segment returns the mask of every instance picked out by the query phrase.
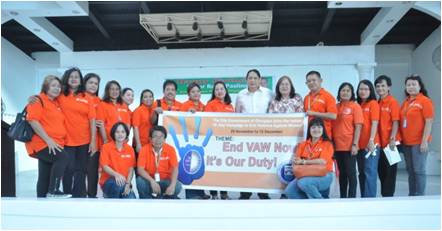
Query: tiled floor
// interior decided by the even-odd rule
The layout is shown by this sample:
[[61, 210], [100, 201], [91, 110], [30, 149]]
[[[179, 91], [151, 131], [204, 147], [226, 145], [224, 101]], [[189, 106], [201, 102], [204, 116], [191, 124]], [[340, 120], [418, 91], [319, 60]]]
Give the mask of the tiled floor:
[[[16, 189], [17, 193], [17, 197], [36, 197], [35, 188], [37, 177], [37, 171], [28, 171], [26, 172], [22, 172], [17, 175]], [[407, 179], [408, 175], [405, 170], [399, 170], [397, 178], [395, 196], [408, 196], [408, 184]], [[441, 179], [440, 175], [437, 176], [427, 176], [427, 180], [426, 195], [441, 195]], [[330, 197], [333, 198], [339, 198], [339, 186], [335, 179], [332, 185]], [[230, 192], [229, 195], [232, 198], [239, 198], [239, 192]], [[278, 194], [272, 194], [269, 196], [273, 199], [279, 199], [280, 195]], [[181, 198], [185, 198], [183, 190], [179, 196]], [[257, 199], [257, 195], [253, 193], [252, 199]], [[378, 195], [380, 195], [379, 188], [378, 186]], [[360, 195], [359, 189], [357, 195]], [[98, 195], [101, 196], [101, 190]]]

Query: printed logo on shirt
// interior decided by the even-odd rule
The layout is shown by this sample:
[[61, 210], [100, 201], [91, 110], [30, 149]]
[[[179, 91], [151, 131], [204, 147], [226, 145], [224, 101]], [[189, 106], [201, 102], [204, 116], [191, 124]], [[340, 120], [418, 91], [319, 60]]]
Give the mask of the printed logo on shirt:
[[325, 101], [322, 99], [316, 99], [315, 102], [319, 102], [320, 103], [325, 104]]
[[85, 103], [88, 104], [88, 100], [80, 98], [76, 98], [76, 101], [79, 102]]
[[420, 109], [423, 109], [423, 106], [421, 104], [417, 103], [412, 103], [414, 104], [410, 104], [410, 107], [416, 107]]
[[169, 160], [171, 158], [168, 156], [164, 157], [160, 157], [160, 160]]
[[387, 112], [391, 112], [391, 109], [388, 107], [381, 107], [381, 109], [380, 107], [381, 111]]
[[368, 112], [370, 112], [370, 108], [364, 108], [363, 111]]
[[352, 113], [352, 109], [350, 108], [344, 108], [342, 112], [342, 114], [348, 115]]
[[123, 158], [131, 158], [131, 154], [121, 154], [120, 157]]
[[127, 112], [127, 110], [125, 109], [118, 108], [117, 111], [120, 112]]

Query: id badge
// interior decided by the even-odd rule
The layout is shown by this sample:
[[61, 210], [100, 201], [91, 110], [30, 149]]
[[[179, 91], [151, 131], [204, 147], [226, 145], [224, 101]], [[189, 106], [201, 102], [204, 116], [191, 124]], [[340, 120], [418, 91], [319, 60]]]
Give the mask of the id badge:
[[403, 124], [403, 128], [406, 128], [407, 126], [407, 121], [408, 120], [404, 119]]
[[157, 173], [155, 173], [154, 177], [156, 182], [160, 182], [160, 175], [157, 171]]

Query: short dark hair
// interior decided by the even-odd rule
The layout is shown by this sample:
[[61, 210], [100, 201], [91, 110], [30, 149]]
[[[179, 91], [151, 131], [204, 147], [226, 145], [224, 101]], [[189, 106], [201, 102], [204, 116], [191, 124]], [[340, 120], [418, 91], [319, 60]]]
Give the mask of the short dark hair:
[[382, 76], [378, 76], [375, 81], [374, 83], [375, 87], [378, 83], [381, 83], [381, 81], [384, 81], [382, 80], [386, 81], [387, 85], [387, 86], [391, 87], [392, 85], [392, 83], [391, 78], [385, 75], [380, 75]]
[[80, 84], [75, 94], [84, 93], [85, 91], [85, 89], [83, 77], [81, 72], [79, 68], [75, 67], [73, 67], [65, 71], [62, 77], [62, 91], [65, 96], [69, 95], [70, 91], [68, 82], [71, 74], [74, 72], [78, 72], [80, 77]]
[[275, 89], [276, 94], [275, 99], [276, 101], [280, 101], [282, 97], [282, 95], [279, 90], [280, 85], [283, 80], [286, 79], [289, 81], [290, 85], [290, 91], [289, 96], [290, 98], [294, 98], [295, 96], [296, 95], [294, 86], [290, 78], [290, 77], [283, 75], [277, 82]]
[[323, 128], [323, 133], [321, 137], [323, 141], [330, 141], [330, 139], [327, 134], [325, 124], [324, 126], [324, 122], [322, 118], [314, 117], [313, 118], [308, 124], [307, 135], [307, 140], [312, 138], [310, 131], [311, 127], [315, 125], [320, 126]]
[[[406, 84], [408, 80], [413, 80], [418, 81], [419, 84], [421, 89], [420, 90], [420, 94], [421, 92], [424, 96], [429, 97], [428, 94], [428, 93], [420, 76], [418, 75], [410, 75], [412, 76], [408, 76], [405, 80], [405, 84]], [[408, 98], [409, 95], [407, 91], [406, 90], [405, 88], [405, 94]]]
[[129, 136], [129, 133], [130, 131], [126, 124], [122, 122], [118, 122], [114, 124], [111, 129], [110, 133], [111, 137], [115, 142], [116, 138], [115, 140], [115, 134], [117, 129], [120, 125], [123, 126], [124, 129], [126, 133], [126, 140]]
[[354, 88], [351, 83], [347, 82], [342, 83], [339, 87], [337, 96], [337, 100], [340, 102], [341, 101], [340, 92], [345, 86], [349, 86], [349, 87], [351, 90], [351, 96], [350, 101], [355, 101], [356, 99], [355, 95]]
[[221, 84], [222, 84], [225, 90], [226, 90], [226, 94], [224, 98], [224, 101], [226, 105], [232, 104], [231, 103], [232, 101], [227, 88], [225, 83], [222, 81], [218, 81], [216, 82], [215, 82], [213, 86], [211, 100], [210, 98], [209, 102], [215, 99], [216, 98], [215, 93], [215, 91], [216, 85]]
[[152, 97], [154, 97], [154, 93], [149, 89], [145, 89], [141, 92], [140, 99], [140, 105], [142, 105], [142, 102], [144, 93], [148, 92], [152, 94]]
[[167, 85], [172, 85], [176, 88], [174, 89], [177, 90], [177, 83], [175, 81], [171, 80], [166, 80], [163, 84], [163, 92], [164, 92]]
[[197, 87], [200, 91], [201, 89], [201, 88], [199, 84], [195, 82], [193, 82], [189, 84], [187, 88], [187, 94], [189, 94], [192, 89], [192, 88]]
[[[367, 98], [366, 102], [368, 102], [372, 100], [376, 100], [376, 96], [373, 84], [372, 83], [372, 82], [366, 79], [360, 81], [357, 88], [357, 93], [359, 90], [359, 88], [361, 84], [364, 84], [368, 86], [370, 91], [369, 97]], [[357, 97], [357, 101], [360, 105], [362, 103], [362, 99], [360, 97], [358, 92]]]
[[99, 93], [99, 86], [101, 79], [98, 74], [93, 73], [89, 73], [85, 75], [84, 78], [84, 84], [86, 87], [86, 83], [90, 80], [88, 79], [95, 78], [98, 80], [98, 84], [97, 91], [95, 94], [97, 97]]
[[159, 131], [163, 133], [165, 140], [167, 137], [167, 131], [165, 127], [160, 125], [155, 125], [157, 126], [153, 126], [150, 130], [149, 137], [152, 138], [153, 134], [155, 131]]
[[118, 98], [117, 99], [117, 103], [122, 104], [123, 100], [122, 102], [121, 92], [121, 88], [120, 84], [116, 81], [114, 80], [108, 81], [105, 87], [105, 90], [102, 101], [109, 103], [111, 102], [109, 91], [112, 84], [117, 85], [120, 90], [120, 94]]
[[252, 69], [248, 71], [246, 75], [246, 80], [248, 77], [249, 73], [254, 72], [258, 75], [259, 78], [261, 78], [261, 76], [260, 72], [256, 69]]
[[124, 95], [127, 91], [131, 91], [134, 92], [132, 88], [127, 87], [123, 89], [121, 95]]
[[314, 75], [312, 74], [319, 76], [317, 77], [321, 78], [321, 74], [317, 71], [314, 70], [310, 71], [306, 74], [306, 78], [310, 75]]

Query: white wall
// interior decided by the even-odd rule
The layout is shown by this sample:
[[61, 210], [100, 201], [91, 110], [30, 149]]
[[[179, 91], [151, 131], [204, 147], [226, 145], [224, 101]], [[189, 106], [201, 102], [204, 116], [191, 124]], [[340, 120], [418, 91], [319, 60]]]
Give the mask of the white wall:
[[429, 167], [428, 170], [431, 173], [436, 173], [440, 174], [441, 148], [441, 133], [440, 129], [441, 125], [440, 117], [441, 113], [441, 71], [433, 64], [432, 59], [433, 53], [438, 46], [439, 48], [438, 52], [440, 56], [441, 36], [441, 28], [439, 27], [419, 45], [412, 54], [412, 72], [421, 76], [435, 107], [435, 117], [432, 132], [433, 140], [430, 144], [430, 154], [428, 158]]
[[[26, 104], [27, 99], [30, 94], [35, 94], [37, 91], [36, 72], [34, 63], [34, 60], [28, 56], [4, 38], [1, 38], [1, 78], [2, 82], [1, 87], [1, 97], [6, 106], [6, 110], [3, 119], [8, 123], [12, 123], [15, 119], [16, 112], [21, 112]], [[23, 143], [19, 142], [15, 142], [16, 172], [29, 170], [37, 168], [37, 162], [33, 159], [28, 157]]]

